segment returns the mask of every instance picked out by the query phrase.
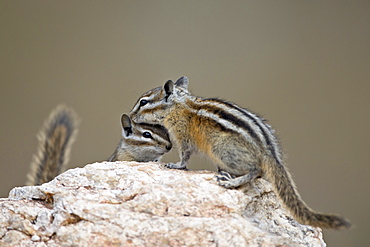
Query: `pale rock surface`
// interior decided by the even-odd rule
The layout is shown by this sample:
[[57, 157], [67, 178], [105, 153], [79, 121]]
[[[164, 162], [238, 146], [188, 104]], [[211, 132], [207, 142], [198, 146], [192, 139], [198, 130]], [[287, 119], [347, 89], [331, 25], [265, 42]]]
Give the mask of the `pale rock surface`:
[[43, 185], [14, 188], [10, 193], [9, 198], [0, 199], [0, 246], [164, 246], [313, 246], [324, 246], [321, 229], [299, 224], [293, 219], [276, 198], [269, 183], [262, 179], [258, 179], [250, 185], [243, 188], [231, 190], [219, 186], [214, 178], [215, 173], [208, 171], [187, 171], [166, 169], [163, 165], [156, 163], [117, 162], [113, 163], [106, 162], [87, 165], [83, 168], [72, 169], [60, 175], [52, 181]]

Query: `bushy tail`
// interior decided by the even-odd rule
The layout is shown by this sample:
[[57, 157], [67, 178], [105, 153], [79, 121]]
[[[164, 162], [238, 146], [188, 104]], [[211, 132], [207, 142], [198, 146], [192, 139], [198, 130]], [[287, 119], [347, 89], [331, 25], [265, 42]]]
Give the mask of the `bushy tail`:
[[275, 160], [266, 160], [263, 165], [266, 172], [266, 175], [269, 180], [274, 186], [277, 194], [281, 199], [287, 208], [291, 213], [297, 221], [303, 224], [324, 228], [339, 229], [348, 228], [351, 226], [350, 222], [341, 216], [329, 214], [324, 214], [316, 212], [309, 208], [301, 198], [297, 190], [293, 180], [291, 176], [286, 167], [282, 164], [277, 163]]
[[77, 133], [78, 118], [75, 112], [70, 108], [63, 105], [58, 105], [51, 113], [47, 120], [45, 120], [43, 128], [40, 131], [37, 136], [39, 144], [37, 153], [33, 156], [33, 160], [30, 166], [30, 170], [27, 176], [27, 180], [26, 185], [38, 185], [47, 182], [51, 180], [65, 170], [65, 167], [69, 160], [70, 152], [71, 147], [76, 137]]

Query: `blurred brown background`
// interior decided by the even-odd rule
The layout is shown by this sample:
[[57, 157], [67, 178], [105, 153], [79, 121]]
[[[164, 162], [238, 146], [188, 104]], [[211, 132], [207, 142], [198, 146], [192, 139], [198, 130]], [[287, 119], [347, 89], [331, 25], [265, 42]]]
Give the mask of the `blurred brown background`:
[[[370, 168], [369, 164], [370, 116], [370, 1], [365, 1], [114, 1], [0, 1], [0, 94], [1, 100], [0, 135], [1, 149], [0, 197], [7, 197], [10, 188], [23, 185], [32, 155], [36, 150], [36, 134], [51, 110], [59, 103], [65, 103], [75, 109], [82, 119], [78, 140], [74, 146], [69, 167], [79, 167], [109, 158], [120, 138], [120, 113], [128, 112], [141, 94], [172, 79], [185, 75], [189, 77], [191, 91], [196, 95], [207, 97], [221, 97], [253, 110], [267, 118], [278, 133], [288, 154], [288, 164], [304, 200], [313, 208], [320, 211], [339, 213], [349, 218], [355, 226], [349, 231], [325, 231], [324, 236], [329, 246], [366, 246], [370, 240]], [[212, 169], [207, 160], [192, 158], [191, 169]], [[177, 153], [166, 156], [165, 161], [177, 161]]]

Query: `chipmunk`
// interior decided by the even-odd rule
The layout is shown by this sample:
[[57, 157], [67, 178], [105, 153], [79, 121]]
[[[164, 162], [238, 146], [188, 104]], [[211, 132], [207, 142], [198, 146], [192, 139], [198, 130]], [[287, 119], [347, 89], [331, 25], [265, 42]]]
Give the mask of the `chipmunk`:
[[163, 125], [168, 131], [172, 140], [176, 142], [179, 148], [181, 161], [177, 163], [170, 163], [165, 166], [169, 168], [180, 169], [186, 169], [188, 161], [193, 152], [200, 152], [205, 154], [217, 165], [219, 173], [216, 177], [220, 186], [228, 188], [234, 188], [250, 182], [259, 177], [263, 177], [272, 183], [275, 191], [278, 196], [297, 221], [303, 224], [325, 228], [341, 229], [350, 227], [350, 223], [340, 216], [318, 213], [309, 208], [300, 196], [290, 174], [284, 164], [282, 149], [273, 129], [267, 124], [265, 120], [253, 113], [232, 103], [215, 98], [206, 99], [194, 96], [188, 90], [188, 81], [187, 77], [182, 77], [174, 83], [170, 79], [161, 87], [157, 87], [142, 95], [129, 114], [133, 122]]
[[152, 161], [159, 162], [161, 158], [165, 153], [170, 151], [172, 147], [167, 130], [162, 126], [158, 125], [144, 124], [136, 124], [131, 121], [128, 115], [124, 114], [121, 116], [122, 132], [122, 137], [118, 146], [114, 153], [111, 156], [108, 161], [112, 162], [115, 161], [128, 161], [147, 162]]
[[[65, 170], [66, 164], [68, 163], [71, 147], [76, 138], [77, 132], [78, 118], [76, 113], [70, 108], [60, 104], [50, 115], [49, 118], [45, 121], [44, 126], [40, 131], [38, 135], [39, 146], [37, 154], [34, 155], [26, 185], [38, 185], [48, 182]], [[172, 148], [168, 133], [163, 127], [158, 125], [140, 124], [132, 123], [129, 117], [125, 114], [121, 115], [122, 131], [122, 137], [120, 142], [114, 153], [111, 156], [108, 161], [112, 162], [117, 161], [136, 161], [140, 162], [159, 161], [162, 156]]]

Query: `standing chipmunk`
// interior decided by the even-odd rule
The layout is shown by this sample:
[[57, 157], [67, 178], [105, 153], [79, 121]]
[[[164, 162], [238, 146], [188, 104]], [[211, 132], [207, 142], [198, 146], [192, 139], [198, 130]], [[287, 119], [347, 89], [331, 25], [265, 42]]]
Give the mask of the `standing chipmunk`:
[[121, 116], [122, 132], [122, 137], [119, 144], [117, 148], [108, 161], [112, 162], [117, 161], [130, 161], [145, 162], [154, 161], [159, 162], [161, 158], [166, 152], [170, 151], [172, 147], [167, 130], [162, 126], [158, 125], [146, 124], [136, 124], [131, 121], [128, 115], [124, 114]]
[[325, 228], [331, 228], [335, 229], [348, 228], [351, 224], [341, 216], [318, 213], [309, 208], [301, 198], [289, 172], [283, 162], [282, 149], [273, 129], [261, 118], [245, 109], [240, 107], [233, 103], [214, 98], [206, 99], [194, 96], [188, 92], [188, 81], [187, 77], [182, 77], [174, 83], [170, 80], [165, 83], [163, 87], [157, 87], [142, 95], [133, 108], [130, 114], [131, 119], [135, 122], [140, 123], [159, 124], [164, 126], [178, 145], [181, 159], [179, 163], [170, 163], [166, 165], [168, 168], [185, 169], [191, 154], [195, 151], [205, 153], [217, 166], [220, 173], [216, 177], [220, 185], [227, 188], [234, 188], [252, 181], [258, 177], [263, 176], [272, 183], [275, 191], [287, 208], [300, 223]]
[[[38, 185], [48, 182], [64, 171], [69, 159], [69, 155], [72, 144], [76, 138], [78, 121], [76, 113], [71, 109], [61, 104], [50, 114], [49, 118], [45, 121], [44, 126], [40, 131], [38, 135], [39, 146], [37, 154], [34, 155], [29, 174], [27, 176], [27, 180], [26, 185]], [[134, 124], [126, 114], [123, 114], [121, 118], [122, 128], [122, 137], [119, 145], [109, 159], [110, 162], [119, 161], [136, 161], [140, 162], [159, 161], [162, 156], [172, 148], [168, 133], [162, 126], [145, 124]]]

